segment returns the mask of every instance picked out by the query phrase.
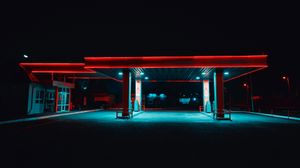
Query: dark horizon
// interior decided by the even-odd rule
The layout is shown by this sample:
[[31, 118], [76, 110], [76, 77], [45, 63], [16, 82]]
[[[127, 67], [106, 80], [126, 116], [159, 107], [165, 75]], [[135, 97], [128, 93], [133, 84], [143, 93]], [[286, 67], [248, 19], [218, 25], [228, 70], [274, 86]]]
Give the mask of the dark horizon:
[[[223, 3], [216, 5], [212, 3], [200, 3], [184, 4], [172, 1], [167, 3], [153, 4], [142, 2], [120, 2], [85, 4], [68, 3], [54, 4], [39, 4], [21, 1], [18, 5], [7, 3], [1, 12], [2, 16], [1, 39], [2, 47], [1, 65], [2, 77], [1, 88], [7, 88], [1, 100], [2, 106], [6, 106], [7, 98], [18, 96], [20, 88], [29, 82], [25, 74], [17, 64], [21, 62], [81, 62], [84, 56], [103, 56], [166, 55], [215, 55], [268, 54], [269, 68], [257, 73], [253, 74], [255, 89], [258, 95], [266, 95], [270, 96], [276, 93], [284, 98], [286, 90], [285, 82], [281, 79], [284, 74], [290, 77], [292, 90], [295, 100], [299, 99], [299, 86], [297, 52], [297, 39], [299, 39], [299, 26], [296, 22], [298, 12], [294, 4], [258, 3], [237, 3], [233, 5], [229, 3]], [[244, 78], [232, 82], [231, 88], [239, 86], [248, 79]], [[23, 58], [24, 53], [30, 57], [27, 59]]]
[[[299, 152], [300, 90], [299, 65], [298, 56], [300, 33], [299, 18], [300, 12], [298, 3], [267, 1], [210, 2], [165, 1], [157, 3], [142, 1], [111, 1], [105, 2], [52, 2], [40, 1], [2, 2], [0, 9], [0, 44], [1, 52], [0, 61], [1, 79], [0, 110], [1, 153], [0, 164], [7, 167], [58, 166], [105, 167], [109, 166], [136, 167], [191, 167], [209, 165], [209, 167], [292, 167], [299, 164], [299, 156], [295, 153]], [[174, 56], [177, 55], [264, 55], [261, 57], [225, 58], [209, 59], [201, 57], [161, 58], [131, 58], [120, 66], [121, 58], [109, 62], [105, 59], [94, 58], [90, 62], [83, 59], [90, 56]], [[34, 66], [22, 64], [24, 69], [18, 65], [22, 62], [81, 62], [81, 64], [39, 64]], [[27, 77], [32, 71], [40, 81], [35, 83]], [[177, 79], [180, 83], [160, 83]], [[250, 75], [246, 72], [253, 72], [254, 67], [260, 70]], [[152, 67], [138, 67], [138, 64]], [[248, 74], [236, 79], [240, 74]], [[82, 80], [73, 80], [79, 76]], [[74, 71], [83, 73], [75, 75]], [[230, 78], [235, 80], [223, 82]], [[184, 84], [182, 80], [190, 80]], [[253, 107], [250, 101], [252, 95]], [[95, 77], [93, 81], [88, 77]], [[112, 73], [115, 78], [111, 80]]]

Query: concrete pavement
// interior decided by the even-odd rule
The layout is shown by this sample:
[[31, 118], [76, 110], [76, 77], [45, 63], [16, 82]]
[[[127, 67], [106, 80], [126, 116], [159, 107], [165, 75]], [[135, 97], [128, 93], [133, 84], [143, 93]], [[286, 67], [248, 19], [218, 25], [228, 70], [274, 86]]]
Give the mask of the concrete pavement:
[[117, 167], [121, 166], [128, 167], [208, 167], [222, 166], [239, 167], [252, 167], [263, 166], [288, 167], [297, 162], [299, 147], [300, 137], [299, 139], [300, 122], [296, 121], [258, 115], [242, 113], [234, 113], [231, 121], [216, 121], [198, 112], [163, 112], [155, 111], [142, 113], [129, 120], [115, 119], [115, 113], [107, 111], [77, 114], [21, 123], [0, 125], [1, 137], [1, 150], [3, 154], [0, 162], [12, 167], [24, 167], [41, 166], [58, 167], [65, 166], [72, 167], [76, 166], [87, 167]]

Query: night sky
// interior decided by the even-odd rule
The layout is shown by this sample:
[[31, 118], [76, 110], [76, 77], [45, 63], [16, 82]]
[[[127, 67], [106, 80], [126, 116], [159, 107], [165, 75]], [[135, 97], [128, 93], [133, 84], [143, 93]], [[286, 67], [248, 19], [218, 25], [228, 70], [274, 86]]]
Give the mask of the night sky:
[[[72, 2], [48, 3], [43, 1], [33, 2], [26, 1], [7, 4], [1, 4], [0, 16], [1, 20], [0, 28], [1, 32], [0, 42], [1, 46], [1, 70], [2, 74], [1, 85], [9, 89], [5, 92], [17, 92], [19, 85], [29, 82], [24, 73], [17, 65], [20, 62], [24, 61], [23, 54], [30, 56], [29, 61], [58, 62], [82, 62], [84, 56], [135, 55], [180, 55], [227, 54], [269, 54], [269, 68], [263, 72], [259, 72], [253, 76], [257, 94], [270, 94], [286, 88], [281, 79], [282, 75], [286, 74], [290, 76], [295, 95], [299, 95], [298, 61], [299, 49], [299, 10], [295, 4], [274, 2], [264, 3], [245, 2], [225, 3], [216, 2], [206, 3], [185, 3], [172, 1], [156, 3], [119, 1], [114, 1], [84, 4]], [[241, 79], [236, 82], [241, 82], [246, 79]]]

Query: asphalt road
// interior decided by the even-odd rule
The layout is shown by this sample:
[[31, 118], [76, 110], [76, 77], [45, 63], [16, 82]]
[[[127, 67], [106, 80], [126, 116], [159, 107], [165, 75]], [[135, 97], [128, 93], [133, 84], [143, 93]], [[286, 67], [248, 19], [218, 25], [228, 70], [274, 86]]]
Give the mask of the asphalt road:
[[130, 167], [218, 167], [222, 166], [229, 167], [295, 167], [294, 165], [299, 163], [300, 153], [300, 122], [296, 121], [263, 116], [241, 113], [234, 113], [231, 121], [214, 121], [209, 117], [198, 112], [144, 112], [129, 120], [115, 119], [115, 112], [99, 111], [32, 121], [0, 125], [1, 140], [0, 150], [1, 154], [0, 163], [4, 167]]

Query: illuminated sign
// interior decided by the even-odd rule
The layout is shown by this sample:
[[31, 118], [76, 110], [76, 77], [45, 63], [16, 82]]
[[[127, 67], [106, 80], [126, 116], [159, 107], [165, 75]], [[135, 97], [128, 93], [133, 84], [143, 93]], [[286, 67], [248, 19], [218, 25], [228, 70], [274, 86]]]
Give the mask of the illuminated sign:
[[209, 93], [210, 95], [209, 90], [209, 80], [203, 80], [203, 103], [204, 111], [208, 110], [206, 108], [207, 101], [208, 103], [209, 101], [209, 95], [210, 97]]
[[141, 104], [140, 105], [141, 102], [141, 97], [142, 99], [141, 95], [142, 97], [141, 92], [141, 80], [140, 79], [136, 79], [135, 88], [136, 86], [135, 91], [135, 98], [138, 102], [140, 106]]

